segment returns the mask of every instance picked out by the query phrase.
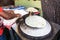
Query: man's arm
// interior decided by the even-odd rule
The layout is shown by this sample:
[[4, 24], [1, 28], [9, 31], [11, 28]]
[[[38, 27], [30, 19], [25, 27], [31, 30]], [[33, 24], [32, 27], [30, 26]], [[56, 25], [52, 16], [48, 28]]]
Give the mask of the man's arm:
[[13, 11], [9, 10], [10, 11], [6, 11], [0, 12], [0, 16], [8, 20], [8, 19], [12, 19], [16, 17], [20, 17], [22, 15], [18, 14], [15, 14]]
[[0, 16], [6, 19], [9, 19], [10, 18], [6, 13], [2, 12], [0, 12]]
[[4, 8], [0, 7], [0, 16], [6, 19], [12, 19], [16, 17], [20, 17], [22, 15], [18, 14], [15, 14], [14, 11], [10, 10], [6, 11], [2, 9]]

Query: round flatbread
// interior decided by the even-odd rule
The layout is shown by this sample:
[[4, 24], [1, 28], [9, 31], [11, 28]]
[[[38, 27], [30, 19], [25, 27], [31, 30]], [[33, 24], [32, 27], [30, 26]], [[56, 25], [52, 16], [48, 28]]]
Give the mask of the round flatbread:
[[46, 20], [42, 17], [35, 15], [31, 16], [30, 16], [25, 19], [25, 23], [29, 26], [32, 27], [40, 28], [44, 28], [46, 25]]

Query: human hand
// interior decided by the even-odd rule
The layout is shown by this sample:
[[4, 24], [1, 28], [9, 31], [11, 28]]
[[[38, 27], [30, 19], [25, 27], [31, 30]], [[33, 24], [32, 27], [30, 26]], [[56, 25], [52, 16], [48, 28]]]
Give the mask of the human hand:
[[6, 11], [0, 12], [0, 16], [1, 16], [5, 19], [10, 20], [8, 19], [12, 19], [16, 17], [21, 17], [21, 15], [19, 14], [15, 14], [14, 11], [10, 10]]

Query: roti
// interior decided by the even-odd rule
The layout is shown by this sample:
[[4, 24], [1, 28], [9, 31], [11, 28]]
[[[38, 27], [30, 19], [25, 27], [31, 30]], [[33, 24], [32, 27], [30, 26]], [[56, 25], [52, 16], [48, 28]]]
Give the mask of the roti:
[[25, 19], [25, 22], [28, 26], [33, 27], [40, 28], [44, 28], [46, 25], [46, 21], [43, 17], [35, 15], [31, 16], [30, 16]]

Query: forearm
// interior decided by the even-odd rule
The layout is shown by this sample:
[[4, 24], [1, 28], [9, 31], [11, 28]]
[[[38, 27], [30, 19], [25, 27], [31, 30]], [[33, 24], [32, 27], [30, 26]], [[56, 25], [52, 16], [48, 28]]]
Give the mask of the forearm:
[[0, 16], [6, 19], [7, 19], [11, 18], [6, 14], [4, 12], [0, 12]]

